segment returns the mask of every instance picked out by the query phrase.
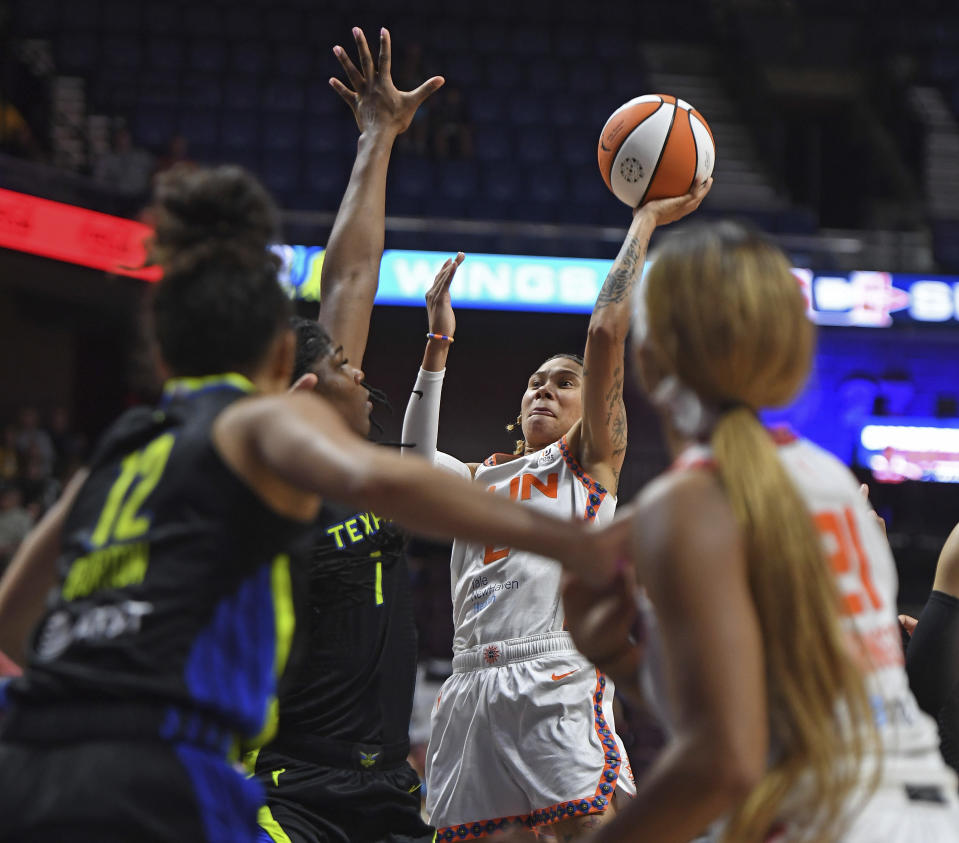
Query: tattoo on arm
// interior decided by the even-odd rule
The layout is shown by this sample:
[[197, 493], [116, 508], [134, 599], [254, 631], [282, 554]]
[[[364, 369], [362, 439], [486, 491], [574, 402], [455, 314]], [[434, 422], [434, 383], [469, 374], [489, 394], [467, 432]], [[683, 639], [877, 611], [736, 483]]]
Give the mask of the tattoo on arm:
[[600, 309], [612, 304], [619, 303], [628, 298], [641, 272], [646, 250], [645, 244], [633, 236], [629, 236], [607, 277], [598, 295], [594, 310]]

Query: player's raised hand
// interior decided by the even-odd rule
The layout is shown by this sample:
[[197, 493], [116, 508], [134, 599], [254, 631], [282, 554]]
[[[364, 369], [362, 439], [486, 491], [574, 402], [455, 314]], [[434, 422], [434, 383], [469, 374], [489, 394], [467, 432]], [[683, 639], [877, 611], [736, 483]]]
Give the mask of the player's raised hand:
[[681, 219], [697, 209], [713, 185], [713, 178], [711, 177], [703, 183], [694, 187], [690, 192], [682, 196], [653, 200], [648, 202], [634, 210], [634, 215], [647, 215], [656, 226], [661, 226]]
[[358, 52], [359, 70], [340, 44], [333, 48], [334, 53], [345, 71], [350, 87], [343, 84], [339, 79], [331, 78], [330, 84], [352, 110], [360, 132], [387, 131], [397, 136], [408, 128], [418, 107], [433, 93], [445, 83], [443, 77], [433, 76], [411, 92], [399, 91], [393, 83], [391, 75], [391, 45], [389, 32], [384, 27], [380, 32], [380, 45], [378, 67], [374, 62], [363, 31], [358, 26], [352, 29]]
[[429, 332], [454, 337], [456, 323], [449, 290], [457, 269], [464, 259], [464, 253], [458, 252], [456, 256], [446, 260], [435, 277], [433, 284], [426, 294], [427, 309], [429, 320]]

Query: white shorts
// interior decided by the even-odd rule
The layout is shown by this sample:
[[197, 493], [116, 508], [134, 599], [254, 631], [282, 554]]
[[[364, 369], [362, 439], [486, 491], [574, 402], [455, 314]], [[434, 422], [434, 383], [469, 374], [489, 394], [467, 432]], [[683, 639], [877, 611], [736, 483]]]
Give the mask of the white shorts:
[[632, 797], [636, 788], [623, 743], [616, 734], [612, 707], [614, 686], [576, 650], [568, 634], [560, 632], [480, 645], [453, 657], [454, 673], [444, 684], [432, 714], [432, 727], [426, 767], [427, 810], [441, 840], [482, 838], [516, 822], [532, 827], [604, 811], [617, 787]]

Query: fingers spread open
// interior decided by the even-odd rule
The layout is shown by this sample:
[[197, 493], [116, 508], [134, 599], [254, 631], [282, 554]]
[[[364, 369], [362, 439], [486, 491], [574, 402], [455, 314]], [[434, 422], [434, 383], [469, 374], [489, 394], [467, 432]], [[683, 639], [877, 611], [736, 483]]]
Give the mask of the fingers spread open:
[[372, 80], [375, 74], [375, 69], [369, 47], [362, 29], [354, 26], [353, 31], [354, 38], [357, 46], [361, 69], [366, 80]]
[[380, 75], [389, 79], [391, 75], [391, 41], [389, 32], [386, 28], [382, 28], [380, 32], [380, 49], [378, 63]]
[[417, 107], [431, 95], [446, 83], [443, 76], [436, 76], [429, 79], [411, 92], [409, 95]]
[[335, 55], [344, 69], [350, 83], [354, 90], [359, 90], [364, 82], [363, 77], [357, 69], [344, 49], [338, 45], [333, 48]]
[[350, 107], [353, 108], [356, 102], [357, 94], [345, 86], [337, 79], [334, 77], [329, 80], [331, 86]]

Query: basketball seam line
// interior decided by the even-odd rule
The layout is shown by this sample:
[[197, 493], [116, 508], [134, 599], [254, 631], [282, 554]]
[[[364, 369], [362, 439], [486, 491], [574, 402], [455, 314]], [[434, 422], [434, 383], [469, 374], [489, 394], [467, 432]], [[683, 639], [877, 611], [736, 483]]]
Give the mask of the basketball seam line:
[[654, 180], [666, 149], [675, 120], [677, 105], [673, 102], [673, 112], [671, 116], [669, 125], [665, 134], [664, 141], [660, 150], [659, 156], [650, 176], [647, 186], [636, 207], [642, 206]]
[[[667, 103], [659, 96], [659, 104], [656, 108], [637, 123], [633, 127], [622, 140], [617, 147], [615, 152], [612, 156], [609, 166], [609, 182], [607, 186], [612, 190], [612, 174], [619, 156], [631, 135], [643, 124], [656, 114]], [[601, 142], [602, 140], [602, 132], [601, 134]]]
[[692, 110], [686, 110], [690, 130], [690, 134], [693, 142], [693, 146], [695, 153], [695, 159], [691, 182], [687, 190], [687, 193], [691, 192], [695, 184], [698, 170], [699, 152], [698, 143], [692, 123]]

